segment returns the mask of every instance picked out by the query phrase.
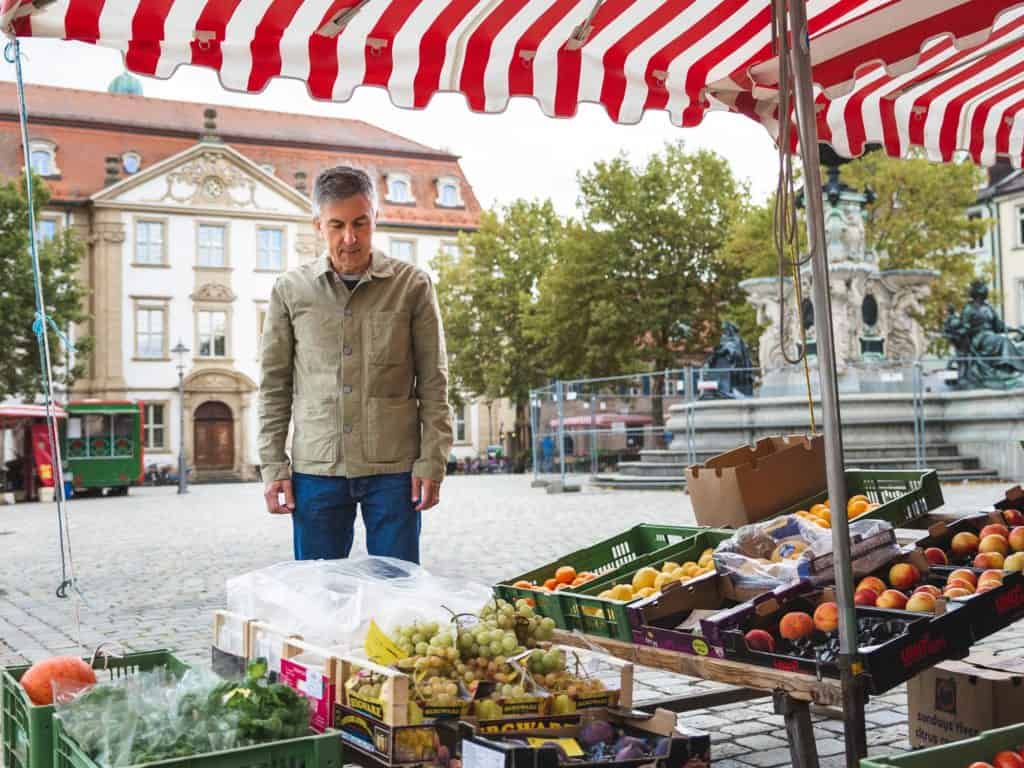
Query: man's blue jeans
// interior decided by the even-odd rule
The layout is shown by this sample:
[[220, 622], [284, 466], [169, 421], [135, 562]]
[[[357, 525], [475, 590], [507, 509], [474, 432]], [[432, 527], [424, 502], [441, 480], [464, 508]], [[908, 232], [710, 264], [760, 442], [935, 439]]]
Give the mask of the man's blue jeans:
[[370, 555], [394, 557], [418, 564], [421, 516], [411, 498], [411, 472], [352, 478], [294, 473], [292, 478], [295, 503], [293, 518], [294, 555], [296, 560], [347, 558], [352, 547], [357, 503], [360, 507], [367, 534], [367, 550]]

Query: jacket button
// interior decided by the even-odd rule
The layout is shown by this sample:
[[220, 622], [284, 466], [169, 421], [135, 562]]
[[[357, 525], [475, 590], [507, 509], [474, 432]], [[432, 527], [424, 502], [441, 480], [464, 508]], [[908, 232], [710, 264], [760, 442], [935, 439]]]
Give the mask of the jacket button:
[[352, 432], [352, 426], [350, 425], [345, 425], [343, 429], [344, 433], [348, 434]]
[[351, 385], [344, 385], [343, 387], [343, 391], [346, 395], [351, 393], [353, 389]]
[[345, 356], [351, 356], [353, 351], [351, 346], [344, 346], [343, 348], [343, 352]]

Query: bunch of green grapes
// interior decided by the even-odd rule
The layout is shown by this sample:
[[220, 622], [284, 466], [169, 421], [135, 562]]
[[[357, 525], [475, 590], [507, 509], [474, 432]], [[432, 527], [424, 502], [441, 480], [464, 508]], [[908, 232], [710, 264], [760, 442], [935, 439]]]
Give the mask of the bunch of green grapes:
[[399, 626], [394, 633], [396, 643], [410, 658], [403, 666], [419, 672], [426, 672], [438, 676], [451, 678], [454, 673], [454, 668], [460, 657], [459, 651], [455, 646], [454, 636], [450, 625], [440, 625], [436, 622], [416, 622], [408, 626]]
[[433, 676], [416, 685], [416, 691], [422, 700], [431, 704], [439, 706], [451, 706], [458, 703], [459, 691], [458, 685], [451, 678]]
[[[501, 639], [505, 647], [501, 650], [509, 654], [518, 654], [529, 648], [537, 647], [539, 643], [551, 640], [556, 625], [553, 619], [538, 616], [528, 599], [518, 599], [514, 605], [502, 599], [489, 601], [480, 612], [480, 624], [471, 631], [482, 627], [484, 632], [498, 630], [506, 634]], [[473, 652], [473, 641], [460, 638], [460, 651], [471, 656], [479, 655]], [[517, 642], [513, 650], [510, 646], [512, 641], [504, 638], [512, 634]], [[497, 651], [491, 646], [491, 656], [497, 655]], [[477, 641], [477, 650], [486, 651]]]
[[566, 661], [564, 653], [560, 650], [556, 649], [545, 651], [537, 649], [530, 654], [527, 661], [527, 666], [531, 674], [540, 682], [542, 675], [546, 681], [548, 675], [557, 675], [566, 671]]
[[534, 678], [538, 684], [543, 685], [547, 690], [557, 693], [566, 693], [572, 697], [576, 697], [600, 693], [606, 690], [605, 686], [598, 678], [581, 678], [568, 671], [564, 670], [559, 672], [535, 674]]
[[361, 670], [350, 678], [346, 684], [347, 689], [353, 694], [366, 699], [382, 699], [387, 692], [386, 678], [382, 675], [366, 670]]

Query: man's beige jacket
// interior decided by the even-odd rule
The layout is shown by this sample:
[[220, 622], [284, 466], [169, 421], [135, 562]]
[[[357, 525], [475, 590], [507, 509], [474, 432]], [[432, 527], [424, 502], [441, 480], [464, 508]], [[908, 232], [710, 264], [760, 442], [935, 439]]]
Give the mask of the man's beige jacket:
[[[369, 271], [351, 292], [337, 279], [326, 255], [287, 272], [276, 280], [272, 291], [261, 346], [258, 447], [263, 481], [288, 479], [292, 472], [353, 477], [412, 471], [417, 477], [442, 480], [452, 442], [452, 427], [447, 395], [448, 370], [443, 329], [436, 295], [428, 273], [375, 251]], [[290, 460], [286, 448], [290, 421], [294, 421]]]

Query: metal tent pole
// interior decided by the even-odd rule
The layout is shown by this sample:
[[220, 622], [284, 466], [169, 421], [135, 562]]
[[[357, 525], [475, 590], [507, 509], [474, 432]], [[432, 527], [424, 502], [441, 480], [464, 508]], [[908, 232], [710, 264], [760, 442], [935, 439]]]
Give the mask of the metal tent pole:
[[[805, 196], [813, 281], [813, 299], [822, 404], [827, 486], [831, 507], [841, 524], [832, 525], [835, 577], [840, 618], [839, 623], [840, 659], [847, 765], [855, 768], [866, 753], [863, 698], [858, 681], [859, 664], [856, 659], [858, 643], [851, 563], [849, 528], [846, 522], [847, 489], [845, 481], [840, 412], [824, 226], [823, 200], [821, 194], [815, 191], [821, 177], [805, 0], [788, 0], [791, 37], [791, 59], [794, 78], [794, 96], [800, 149], [807, 191]], [[781, 2], [776, 4], [777, 28], [784, 35], [786, 28]], [[789, 119], [789, 115], [781, 115], [779, 119]]]

